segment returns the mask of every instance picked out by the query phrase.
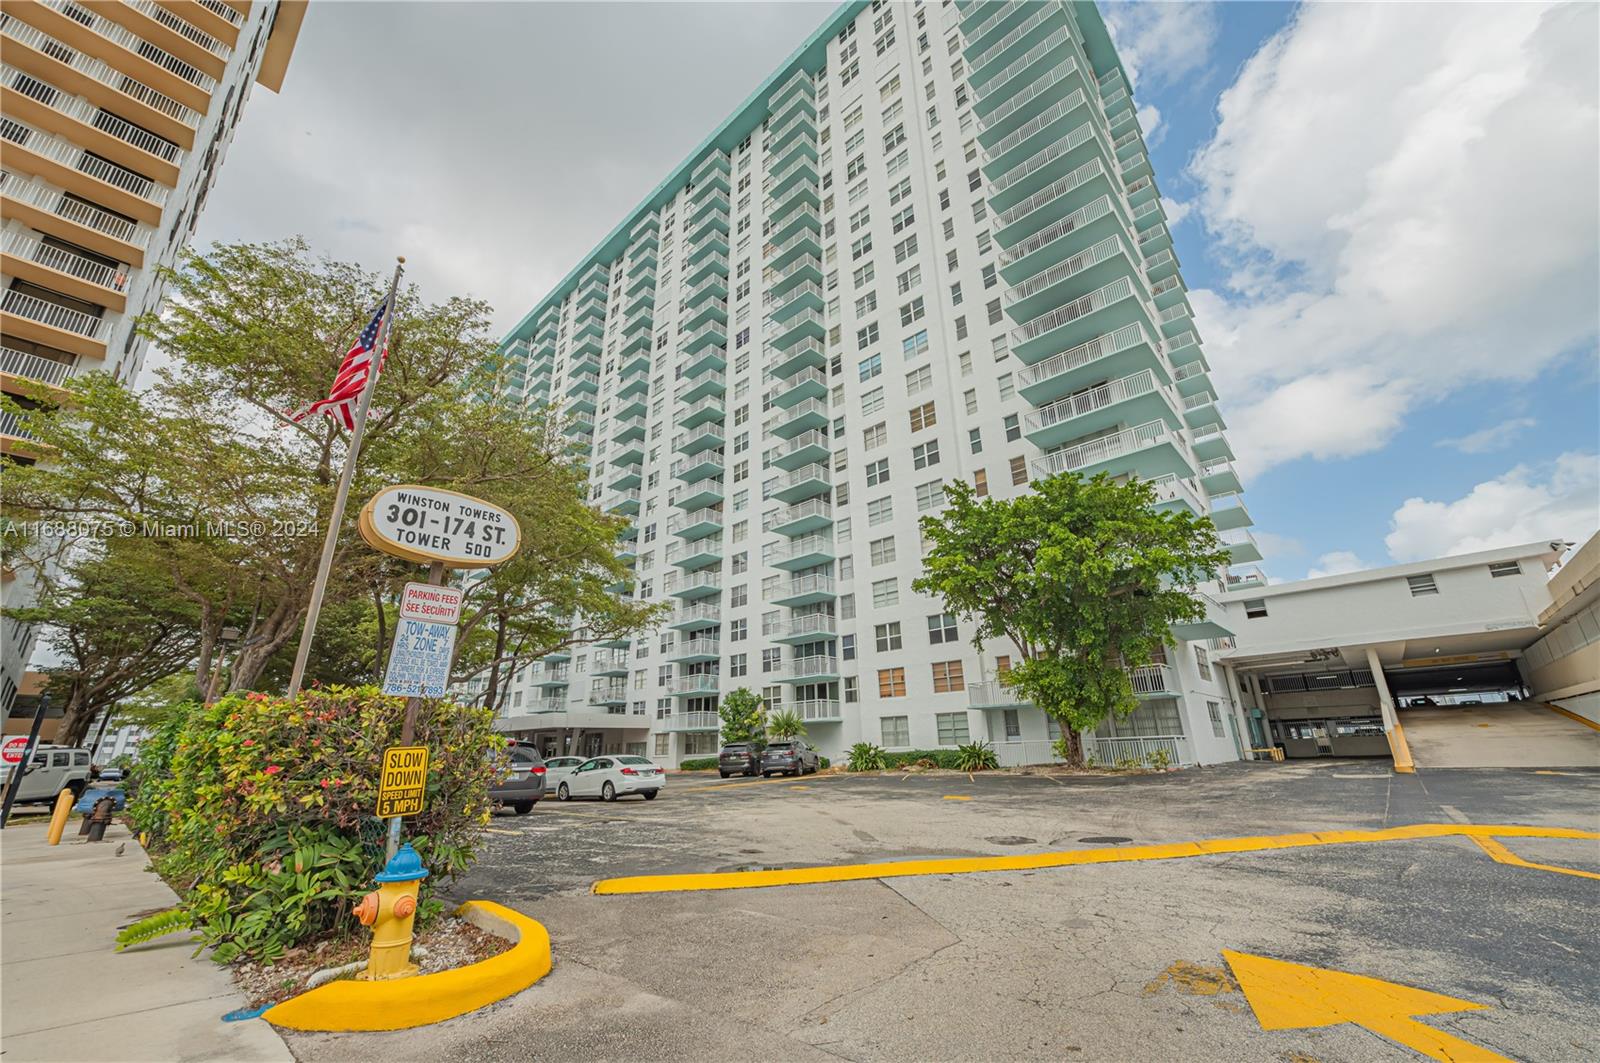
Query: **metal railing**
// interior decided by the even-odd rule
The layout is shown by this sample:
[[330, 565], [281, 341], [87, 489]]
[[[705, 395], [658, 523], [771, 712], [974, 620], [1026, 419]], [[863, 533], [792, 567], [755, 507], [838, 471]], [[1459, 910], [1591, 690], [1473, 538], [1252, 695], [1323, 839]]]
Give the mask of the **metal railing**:
[[[674, 713], [658, 718], [663, 730], [674, 731], [686, 731], [719, 730], [721, 725], [720, 716], [715, 712], [691, 712], [687, 713]], [[713, 695], [717, 692], [714, 685], [706, 693]]]
[[148, 178], [90, 154], [79, 146], [58, 136], [7, 118], [0, 118], [0, 136], [37, 155], [44, 157], [143, 199], [157, 206], [164, 206], [172, 190]]
[[1022, 56], [1008, 64], [1005, 68], [986, 81], [981, 88], [975, 90], [979, 100], [992, 96], [1006, 86], [1020, 73], [1035, 62], [1041, 56], [1070, 39], [1071, 35], [1071, 27], [1062, 27], [1046, 36], [1042, 41], [1032, 47]]
[[1054, 4], [1041, 5], [1041, 9], [1007, 33], [1002, 39], [981, 53], [969, 63], [970, 69], [975, 72], [980, 70], [1053, 14], [1059, 14], [1059, 6]]
[[54, 304], [17, 290], [5, 290], [2, 303], [4, 311], [59, 329], [90, 338], [97, 338], [104, 319], [71, 308]]
[[[720, 677], [714, 674], [695, 674], [693, 675], [673, 677], [668, 681], [667, 688], [668, 693], [696, 693], [717, 694]], [[709, 713], [712, 718], [716, 718], [715, 713]]]
[[1123, 249], [1119, 237], [1112, 235], [1053, 266], [1034, 274], [1008, 290], [1005, 297], [1008, 305], [1012, 305], [1059, 283], [1079, 272], [1111, 257]]
[[1176, 679], [1176, 675], [1168, 665], [1160, 664], [1153, 664], [1128, 670], [1132, 690], [1137, 694], [1178, 693], [1179, 689]]
[[1100, 159], [1096, 158], [1086, 162], [1044, 188], [996, 215], [996, 225], [1003, 229], [1033, 213], [1063, 195], [1106, 173], [1105, 167]]
[[199, 29], [180, 17], [148, 0], [122, 0], [126, 5], [138, 11], [214, 55], [220, 58], [227, 58], [230, 49], [215, 37]]
[[701, 604], [697, 605], [680, 607], [671, 614], [670, 622], [677, 624], [719, 624], [722, 618], [720, 606], [713, 604]]
[[1082, 145], [1097, 134], [1091, 122], [1084, 122], [1051, 144], [1006, 170], [990, 182], [990, 195], [998, 195], [1051, 163], [1056, 159]]
[[697, 524], [706, 523], [721, 525], [724, 518], [724, 511], [708, 507], [670, 518], [668, 522], [668, 534], [676, 534], [684, 529]]
[[21, 232], [7, 232], [3, 244], [4, 252], [119, 293], [125, 289], [127, 280], [126, 267], [112, 267], [43, 242], [41, 238]]
[[673, 564], [690, 556], [709, 554], [721, 554], [723, 547], [723, 537], [719, 534], [702, 539], [680, 541], [669, 544], [665, 554], [665, 559], [668, 564]]
[[1054, 426], [1141, 395], [1150, 394], [1156, 390], [1157, 383], [1153, 373], [1146, 369], [1048, 404], [1027, 415], [1025, 419], [1030, 432]]
[[1086, 103], [1087, 98], [1081, 88], [1033, 118], [998, 142], [985, 152], [986, 160], [999, 159], [1038, 133], [1043, 129]]
[[1155, 490], [1157, 503], [1176, 501], [1183, 501], [1197, 514], [1205, 513], [1206, 509], [1202, 501], [1202, 495], [1190, 481], [1172, 474], [1168, 474], [1149, 480]]
[[813, 635], [820, 637], [830, 636], [837, 631], [838, 621], [834, 615], [824, 612], [800, 614], [787, 620], [768, 624], [764, 623], [762, 629], [763, 636], [769, 638], [798, 637]]
[[768, 543], [763, 546], [762, 559], [764, 564], [772, 565], [819, 552], [832, 553], [835, 547], [833, 535], [817, 533], [783, 542]]
[[53, 386], [61, 386], [72, 374], [74, 365], [60, 362], [8, 347], [0, 348], [0, 373], [19, 377]]
[[119, 24], [99, 16], [71, 0], [38, 0], [43, 4], [78, 22], [99, 35], [140, 56], [209, 93], [215, 89], [216, 82], [214, 78], [145, 40]]
[[236, 27], [242, 25], [243, 17], [237, 10], [220, 0], [195, 0], [202, 6]]
[[1015, 245], [1001, 252], [1000, 263], [1002, 268], [1012, 265], [1039, 250], [1062, 239], [1082, 227], [1112, 213], [1113, 209], [1110, 196], [1101, 196], [1072, 213], [1054, 222]]
[[[8, 64], [0, 63], [0, 77], [8, 87], [58, 112], [104, 132], [166, 162], [174, 162], [181, 151], [177, 145], [139, 128], [83, 99], [59, 90]], [[133, 177], [146, 182], [151, 180], [129, 173]], [[133, 189], [138, 194], [143, 194], [141, 190]], [[39, 136], [49, 135], [38, 131]]]
[[1085, 736], [1086, 753], [1092, 750], [1096, 762], [1100, 764], [1116, 764], [1131, 761], [1141, 765], [1153, 765], [1152, 755], [1159, 750], [1165, 753], [1167, 763], [1174, 766], [1196, 764], [1186, 736], [1175, 735], [1171, 736], [1119, 737]]
[[721, 474], [725, 470], [726, 464], [723, 455], [708, 452], [674, 461], [670, 466], [669, 473], [673, 478], [683, 478], [692, 469], [697, 471], [696, 479], [702, 479], [708, 476]]
[[777, 480], [772, 487], [773, 492], [815, 481], [831, 484], [831, 472], [829, 466], [819, 463], [813, 463], [795, 469]]
[[831, 521], [833, 515], [831, 501], [818, 498], [788, 505], [777, 512], [773, 522], [775, 526], [813, 517], [822, 517]]
[[1134, 294], [1131, 280], [1126, 277], [1121, 277], [1099, 289], [1032, 320], [1011, 331], [1010, 349], [1015, 350], [1023, 344], [1113, 303]]
[[708, 656], [720, 656], [720, 640], [716, 638], [696, 638], [679, 643], [668, 652], [667, 657]]
[[782, 666], [781, 675], [789, 679], [806, 678], [829, 674], [839, 674], [839, 657], [825, 654], [815, 654], [793, 659]]
[[1075, 59], [1069, 56], [1023, 90], [980, 119], [980, 125], [987, 129], [995, 127], [1012, 114], [1076, 73], [1079, 68]]
[[806, 699], [793, 702], [787, 702], [777, 706], [778, 710], [793, 712], [805, 721], [822, 721], [835, 720], [841, 718], [841, 702], [836, 699]]
[[1017, 376], [1019, 386], [1027, 387], [1094, 362], [1104, 357], [1132, 347], [1146, 340], [1140, 325], [1129, 324], [1112, 333], [1096, 337], [1033, 365], [1019, 370]]
[[1164, 421], [1152, 421], [1058, 451], [1047, 454], [1032, 463], [1037, 477], [1045, 477], [1068, 471], [1073, 471], [1139, 451], [1162, 442], [1170, 442], [1184, 450], [1182, 441]]
[[813, 429], [804, 432], [767, 450], [764, 459], [769, 463], [808, 448], [820, 446], [825, 448], [829, 447], [829, 437], [824, 431]]
[[197, 127], [201, 116], [197, 111], [116, 70], [101, 60], [71, 48], [52, 37], [15, 18], [0, 20], [0, 34], [43, 53], [104, 84], [187, 126]]
[[1062, 763], [1062, 759], [1055, 755], [1053, 743], [1048, 740], [1003, 740], [992, 743], [997, 759], [1001, 767], [1020, 767], [1045, 764]]
[[836, 585], [832, 575], [814, 574], [786, 581], [778, 580], [767, 581], [774, 584], [775, 597], [792, 597], [817, 593], [834, 594]]
[[829, 415], [830, 408], [826, 400], [821, 398], [812, 398], [788, 408], [779, 410], [765, 421], [764, 430], [771, 435], [777, 427], [803, 416], [814, 414]]

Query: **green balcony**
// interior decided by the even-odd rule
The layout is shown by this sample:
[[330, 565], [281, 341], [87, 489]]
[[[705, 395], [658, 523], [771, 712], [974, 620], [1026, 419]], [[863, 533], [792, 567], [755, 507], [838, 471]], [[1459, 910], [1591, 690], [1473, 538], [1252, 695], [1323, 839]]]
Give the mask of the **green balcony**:
[[1185, 299], [1157, 313], [1158, 324], [1164, 335], [1173, 340], [1193, 331], [1192, 310]]
[[969, 79], [975, 87], [980, 87], [1005, 70], [1008, 65], [1024, 55], [1053, 31], [1071, 24], [1066, 4], [1026, 4], [1026, 16], [1007, 28], [1003, 33], [985, 33], [981, 48], [969, 42], [966, 52], [970, 69]]
[[1216, 404], [1217, 400], [1215, 395], [1209, 388], [1195, 394], [1183, 397], [1182, 402], [1185, 421], [1191, 428], [1200, 428], [1213, 424], [1226, 428], [1226, 424]]
[[648, 287], [629, 298], [625, 308], [625, 318], [632, 319], [643, 313], [652, 313], [655, 305], [655, 287]]
[[803, 113], [815, 120], [817, 112], [814, 98], [803, 93], [792, 93], [785, 98], [781, 106], [772, 106], [768, 123], [770, 128], [779, 128], [796, 113]]
[[837, 618], [829, 613], [819, 612], [809, 612], [792, 616], [789, 620], [763, 627], [763, 637], [769, 641], [784, 644], [801, 644], [826, 640], [837, 637], [839, 626]]
[[1208, 365], [1202, 354], [1198, 359], [1176, 367], [1173, 374], [1175, 384], [1180, 393], [1186, 397], [1204, 390], [1212, 390]]
[[769, 589], [764, 586], [764, 597], [769, 604], [782, 606], [795, 607], [822, 603], [835, 599], [837, 594], [833, 577], [825, 575], [806, 575], [787, 581], [777, 581]]
[[788, 214], [781, 222], [774, 222], [768, 238], [775, 243], [782, 244], [804, 231], [820, 232], [822, 226], [817, 209], [808, 205], [803, 205]]
[[1245, 590], [1258, 589], [1268, 585], [1268, 580], [1264, 573], [1258, 568], [1252, 567], [1245, 569], [1227, 571], [1224, 576], [1225, 590], [1231, 593]]
[[611, 462], [612, 466], [623, 466], [641, 463], [644, 456], [644, 452], [640, 442], [643, 438], [642, 433], [623, 446], [612, 455]]
[[[1022, 165], [1079, 126], [1093, 120], [1087, 94], [1075, 89], [993, 144], [988, 152], [987, 173], [1001, 174]], [[1109, 143], [1104, 143], [1105, 149], [1109, 150]]]
[[816, 463], [787, 472], [773, 486], [768, 496], [790, 504], [826, 494], [832, 489], [830, 469], [825, 465]]
[[592, 436], [594, 429], [594, 421], [586, 418], [573, 418], [563, 429], [564, 435], [570, 438]]
[[597, 374], [590, 372], [582, 372], [571, 377], [566, 393], [569, 397], [582, 393], [596, 393], [599, 385], [599, 379]]
[[712, 253], [713, 249], [708, 246], [695, 248], [690, 251], [689, 268], [685, 275], [686, 281], [692, 285], [698, 283], [714, 273], [726, 278], [729, 272], [727, 260], [724, 253]]
[[796, 138], [779, 153], [770, 153], [768, 157], [772, 160], [770, 170], [775, 173], [783, 172], [800, 158], [805, 158], [815, 162], [819, 156], [814, 139]]
[[696, 308], [709, 299], [721, 301], [725, 299], [728, 292], [725, 276], [714, 273], [693, 287], [684, 299], [684, 306], [691, 309]]
[[628, 256], [627, 265], [629, 272], [638, 272], [655, 269], [659, 265], [657, 251], [653, 242], [648, 245], [640, 245]]
[[783, 270], [768, 269], [765, 277], [769, 294], [775, 299], [797, 285], [805, 283], [822, 283], [823, 277], [820, 260], [809, 256], [801, 256]]
[[1145, 271], [1152, 284], [1152, 292], [1157, 283], [1175, 276], [1179, 268], [1179, 263], [1173, 250], [1167, 249], [1152, 253], [1141, 247], [1141, 251], [1145, 256]]
[[1063, 27], [1052, 32], [986, 82], [973, 105], [973, 113], [980, 121], [1038, 81], [1043, 73], [1074, 57], [1074, 48], [1070, 28]]
[[688, 571], [696, 570], [714, 565], [720, 566], [723, 556], [723, 541], [720, 534], [699, 539], [669, 544], [665, 555], [667, 563]]
[[1160, 420], [1175, 430], [1186, 426], [1169, 393], [1155, 373], [1146, 369], [1055, 401], [1025, 415], [1024, 435], [1036, 446], [1046, 449], [1122, 424], [1142, 424]]
[[643, 395], [648, 393], [649, 381], [649, 372], [636, 370], [623, 376], [619, 381], [618, 396], [624, 398], [636, 395]]
[[620, 350], [620, 355], [627, 363], [634, 355], [642, 355], [647, 359], [652, 348], [653, 339], [651, 333], [647, 330], [636, 333], [629, 337], [625, 338]]
[[1108, 214], [1120, 227], [1132, 234], [1131, 219], [1123, 213], [1116, 195], [1116, 185], [1103, 161], [1094, 158], [1010, 208], [994, 216], [994, 237], [1009, 253], [1002, 256], [1003, 272], [1016, 273], [1015, 263], [1074, 233], [1077, 228]]
[[683, 320], [684, 328], [695, 329], [715, 319], [720, 320], [725, 328], [728, 314], [727, 303], [722, 299], [708, 299], [703, 301], [696, 307], [688, 311]]
[[[725, 345], [712, 342], [702, 342], [689, 356], [684, 368], [685, 375], [691, 377], [709, 375], [710, 371], [720, 371], [725, 367], [727, 353]], [[726, 329], [714, 323], [719, 328]]]
[[779, 125], [769, 125], [769, 130], [766, 140], [766, 148], [769, 154], [775, 156], [779, 155], [790, 145], [805, 139], [815, 142], [817, 134], [814, 118], [801, 110], [793, 113]]
[[1010, 0], [1003, 3], [973, 3], [961, 8], [960, 26], [967, 51], [974, 53], [981, 53], [997, 45], [1034, 11], [1036, 5], [1030, 0]]
[[822, 400], [812, 399], [797, 404], [790, 408], [777, 410], [767, 418], [764, 427], [766, 434], [779, 436], [785, 439], [792, 438], [806, 431], [824, 428], [830, 424], [831, 418], [829, 405]]
[[610, 488], [617, 491], [621, 491], [638, 487], [642, 481], [642, 464], [634, 463], [616, 469], [609, 483]]
[[1150, 284], [1150, 292], [1154, 303], [1158, 309], [1164, 310], [1178, 303], [1186, 300], [1186, 289], [1180, 277], [1174, 275], [1159, 281]]
[[619, 360], [619, 371], [625, 375], [633, 372], [648, 371], [651, 363], [652, 350], [649, 344], [641, 346], [636, 343], [630, 345], [626, 350], [622, 351]]
[[593, 665], [591, 670], [594, 675], [606, 677], [627, 676], [630, 670], [628, 658], [625, 654], [618, 654], [613, 651], [594, 654]]
[[777, 298], [769, 312], [770, 320], [784, 322], [793, 318], [802, 311], [812, 311], [820, 314], [825, 304], [823, 287], [813, 281], [792, 288], [782, 296]]
[[785, 507], [776, 514], [772, 528], [775, 533], [791, 537], [807, 535], [833, 526], [833, 516], [831, 503], [824, 499], [814, 499]]
[[1064, 472], [1074, 472], [1086, 478], [1104, 472], [1112, 476], [1133, 474], [1152, 479], [1169, 474], [1178, 477], [1192, 477], [1194, 473], [1190, 452], [1180, 432], [1163, 419], [1125, 429], [1046, 454], [1032, 463], [1034, 478], [1044, 478]]
[[673, 451], [687, 455], [694, 455], [709, 450], [722, 447], [725, 442], [725, 430], [721, 420], [711, 420], [675, 437], [673, 441]]
[[651, 267], [631, 275], [624, 290], [631, 295], [636, 294], [647, 288], [652, 288], [656, 285], [657, 277], [656, 271]]
[[[979, 142], [987, 149], [997, 145], [1032, 121], [1087, 88], [1081, 65], [1070, 54], [1048, 69], [1041, 70], [1034, 81], [994, 108], [980, 123]], [[1050, 123], [1047, 119], [1042, 126]]]
[[794, 94], [798, 93], [814, 98], [815, 90], [811, 75], [805, 69], [798, 69], [768, 97], [769, 111], [780, 111]]
[[1228, 530], [1247, 527], [1254, 523], [1240, 493], [1211, 497], [1209, 514], [1214, 525], [1221, 530]]
[[626, 494], [616, 499], [606, 507], [606, 512], [615, 515], [637, 515], [640, 511], [640, 497], [636, 494]]
[[723, 482], [713, 479], [705, 479], [684, 490], [677, 499], [675, 505], [686, 511], [694, 511], [721, 504], [725, 498]]
[[[553, 669], [548, 667], [531, 681], [532, 686], [550, 689], [569, 686], [570, 674], [567, 668]], [[551, 656], [545, 658], [546, 662], [556, 659]], [[568, 655], [563, 655], [560, 659], [566, 659]]]
[[[1099, 162], [1105, 174], [1114, 173], [1104, 135], [1091, 119], [1081, 123], [1063, 136], [1044, 146], [1015, 165], [1002, 171], [985, 166], [990, 178], [988, 200], [993, 213], [1015, 219], [1017, 206], [1031, 199], [1037, 204], [1043, 201], [1041, 193], [1093, 162]], [[1108, 194], [1116, 188], [1107, 175], [1104, 191]]]
[[678, 643], [667, 651], [667, 658], [669, 662], [682, 664], [703, 663], [719, 660], [721, 655], [721, 641], [715, 637], [690, 638]]
[[815, 210], [820, 208], [822, 201], [818, 184], [814, 181], [804, 180], [789, 184], [781, 194], [770, 198], [767, 214], [770, 220], [776, 223], [787, 217], [792, 211], [805, 207]]
[[676, 581], [669, 578], [665, 593], [680, 600], [689, 601], [720, 596], [722, 588], [720, 572], [707, 571], [687, 576], [682, 581]]
[[770, 197], [777, 197], [798, 181], [818, 182], [819, 176], [815, 158], [800, 155], [782, 170], [772, 170], [764, 188]]
[[788, 683], [809, 683], [835, 681], [840, 678], [840, 665], [838, 656], [822, 654], [812, 654], [795, 658], [785, 663], [781, 675], [782, 681]]
[[668, 525], [668, 533], [689, 540], [703, 539], [720, 531], [723, 524], [724, 515], [720, 509], [705, 509], [698, 511], [691, 511], [669, 518]]
[[673, 418], [678, 425], [685, 428], [692, 428], [711, 421], [721, 422], [725, 415], [725, 405], [722, 395], [710, 395], [679, 411]]
[[725, 471], [724, 455], [719, 450], [707, 449], [690, 456], [674, 461], [670, 468], [670, 474], [673, 478], [689, 484], [695, 484], [708, 478], [722, 476]]
[[1029, 321], [1069, 301], [1074, 293], [1096, 290], [1119, 279], [1130, 279], [1142, 290], [1144, 282], [1140, 259], [1124, 235], [1113, 234], [1066, 259], [1019, 282], [1005, 293], [1005, 313], [1014, 321], [1020, 323]]
[[636, 392], [627, 396], [619, 397], [615, 408], [612, 412], [613, 416], [619, 419], [633, 419], [643, 417], [648, 411], [647, 401], [648, 397], [647, 393]]
[[1125, 277], [1036, 318], [1011, 331], [1011, 351], [1021, 362], [1030, 365], [1101, 335], [1114, 332], [1129, 324], [1140, 324], [1151, 336], [1158, 335], [1158, 329], [1137, 289], [1130, 278]]
[[717, 151], [709, 155], [696, 166], [691, 175], [691, 182], [695, 187], [696, 193], [708, 188], [720, 187], [723, 191], [727, 190], [730, 171], [730, 162], [727, 154]]
[[568, 412], [593, 415], [596, 408], [596, 400], [594, 394], [583, 393], [570, 400], [568, 404]]
[[763, 564], [788, 571], [804, 570], [833, 562], [838, 556], [833, 536], [829, 534], [814, 534], [782, 543], [770, 544], [763, 549]]
[[769, 241], [765, 249], [768, 262], [771, 267], [781, 270], [786, 268], [801, 257], [807, 255], [820, 259], [822, 248], [818, 233], [808, 228], [804, 228], [783, 242]]
[[1136, 208], [1141, 205], [1155, 200], [1159, 193], [1152, 176], [1146, 176], [1128, 183], [1126, 187], [1126, 195], [1131, 207]]
[[806, 465], [825, 461], [831, 453], [830, 441], [826, 432], [814, 430], [796, 436], [777, 446], [768, 449], [765, 456], [767, 465], [788, 471]]
[[829, 386], [828, 377], [820, 368], [806, 368], [785, 377], [768, 372], [767, 379], [771, 385], [767, 392], [766, 399], [771, 405], [782, 408], [789, 408], [807, 399], [819, 399], [827, 395]]
[[803, 335], [796, 340], [784, 346], [768, 344], [767, 355], [769, 373], [774, 377], [787, 377], [808, 368], [825, 368], [829, 360], [824, 352], [821, 338], [811, 335]]
[[804, 337], [810, 337], [820, 341], [826, 334], [826, 327], [823, 315], [818, 309], [797, 311], [786, 319], [769, 321], [766, 329], [768, 346], [781, 348], [788, 347]]
[[1190, 440], [1195, 456], [1203, 462], [1221, 461], [1233, 461], [1235, 457], [1222, 425], [1212, 424], [1200, 429], [1192, 430]]
[[1139, 246], [1142, 254], [1152, 256], [1162, 251], [1171, 249], [1173, 245], [1170, 231], [1165, 223], [1160, 223], [1148, 229], [1138, 231]]
[[1251, 533], [1241, 527], [1221, 534], [1224, 545], [1230, 556], [1229, 565], [1263, 561], [1263, 555]]
[[726, 251], [726, 236], [729, 230], [729, 218], [725, 208], [717, 208], [704, 212], [688, 226], [689, 240], [691, 244], [696, 246], [719, 237], [723, 245], [721, 250]]
[[603, 335], [604, 329], [604, 323], [599, 319], [590, 318], [576, 324], [573, 331], [573, 338], [574, 342], [585, 337], [592, 337], [599, 340]]
[[[726, 377], [720, 370], [700, 373], [690, 378], [675, 394], [676, 402], [692, 404], [707, 396], [725, 394]], [[708, 351], [718, 349], [708, 348]]]
[[[716, 697], [718, 693], [719, 677], [713, 674], [698, 674], [677, 677], [669, 681], [667, 691], [670, 696], [687, 698], [698, 697]], [[680, 726], [667, 728], [678, 730], [716, 730], [720, 724], [717, 712], [680, 713], [681, 721]]]

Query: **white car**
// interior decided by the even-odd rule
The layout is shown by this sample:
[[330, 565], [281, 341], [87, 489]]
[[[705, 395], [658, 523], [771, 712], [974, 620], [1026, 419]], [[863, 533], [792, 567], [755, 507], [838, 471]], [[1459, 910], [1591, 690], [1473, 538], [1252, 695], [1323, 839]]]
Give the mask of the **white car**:
[[[62, 789], [71, 789], [76, 796], [89, 784], [91, 772], [91, 755], [88, 750], [41, 743], [36, 746], [31, 765], [23, 777], [16, 801], [24, 803], [53, 801]], [[0, 792], [9, 784], [14, 769], [12, 765], [0, 765]]]
[[639, 793], [647, 800], [654, 800], [665, 782], [665, 772], [644, 757], [633, 755], [606, 755], [585, 760], [557, 785], [557, 798], [562, 801], [580, 797], [594, 797], [612, 802], [624, 794]]
[[546, 773], [546, 793], [550, 792], [556, 789], [561, 781], [570, 777], [579, 766], [586, 762], [589, 758], [578, 756], [557, 756], [545, 759]]

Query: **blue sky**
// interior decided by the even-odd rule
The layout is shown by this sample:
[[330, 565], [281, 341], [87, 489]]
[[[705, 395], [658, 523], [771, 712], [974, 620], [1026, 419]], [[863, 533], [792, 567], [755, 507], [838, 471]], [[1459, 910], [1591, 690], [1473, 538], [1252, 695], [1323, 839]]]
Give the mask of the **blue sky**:
[[[1115, 3], [1105, 8], [1135, 90], [1201, 332], [1271, 577], [1283, 579], [1591, 532], [1600, 521], [1597, 479], [1600, 183], [1600, 6], [1239, 3]], [[390, 3], [376, 20], [370, 4], [312, 4], [282, 93], [254, 92], [196, 241], [306, 237], [319, 251], [379, 268], [398, 253], [429, 297], [470, 291], [493, 304], [495, 328], [508, 329], [831, 12], [831, 4]], [[351, 167], [351, 151], [371, 140], [374, 121], [391, 123], [379, 165]], [[349, 64], [352, 40], [392, 61]]]
[[[1593, 8], [1504, 10], [1416, 5], [1329, 5], [1233, 4], [1112, 4], [1107, 18], [1132, 71], [1159, 184], [1175, 218], [1174, 240], [1194, 302], [1271, 578], [1292, 579], [1543, 538], [1587, 536], [1600, 522], [1595, 453], [1600, 432], [1600, 377], [1596, 368], [1596, 100]], [[1526, 157], [1520, 172], [1498, 172], [1494, 159]], [[1571, 300], [1551, 313], [1560, 292]]]

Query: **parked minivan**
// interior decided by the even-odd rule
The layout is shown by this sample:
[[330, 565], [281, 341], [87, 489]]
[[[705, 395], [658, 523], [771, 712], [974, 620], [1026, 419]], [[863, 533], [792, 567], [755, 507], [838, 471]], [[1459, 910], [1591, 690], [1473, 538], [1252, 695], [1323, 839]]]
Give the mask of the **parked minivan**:
[[[91, 765], [91, 753], [85, 749], [44, 744], [39, 744], [35, 749], [30, 767], [23, 777], [17, 802], [51, 802], [64, 789], [70, 789], [76, 798], [90, 781]], [[9, 784], [11, 775], [20, 765], [2, 764], [0, 768], [0, 792]]]

